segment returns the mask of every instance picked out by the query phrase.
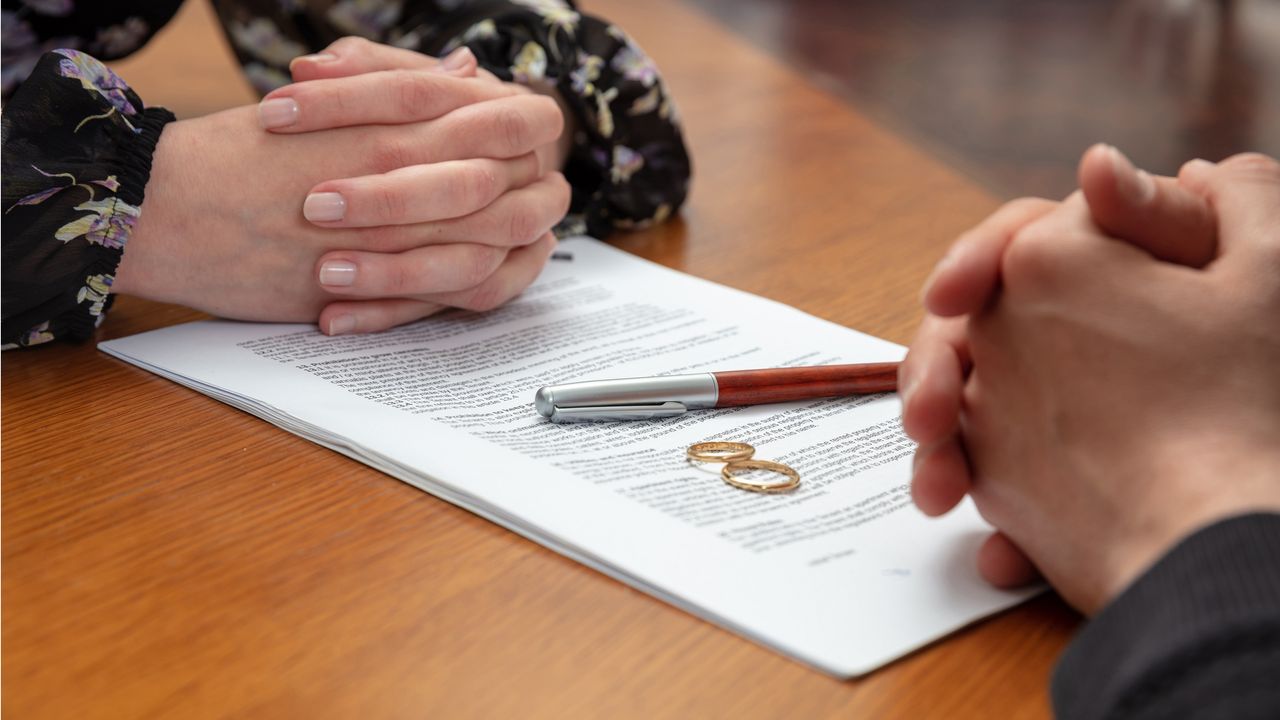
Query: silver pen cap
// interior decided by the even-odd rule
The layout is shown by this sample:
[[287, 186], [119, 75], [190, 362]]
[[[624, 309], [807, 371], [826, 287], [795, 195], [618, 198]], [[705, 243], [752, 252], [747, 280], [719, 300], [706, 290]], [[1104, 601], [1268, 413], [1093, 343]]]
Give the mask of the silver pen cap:
[[603, 421], [652, 419], [679, 415], [690, 409], [714, 408], [718, 398], [717, 383], [712, 373], [581, 382], [543, 387], [535, 393], [535, 407], [538, 413], [554, 422]]

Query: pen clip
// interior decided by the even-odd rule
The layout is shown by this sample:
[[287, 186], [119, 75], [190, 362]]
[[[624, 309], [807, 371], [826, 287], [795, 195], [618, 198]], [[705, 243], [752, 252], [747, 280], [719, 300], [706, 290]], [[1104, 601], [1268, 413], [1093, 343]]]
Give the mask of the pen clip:
[[549, 419], [553, 422], [611, 421], [656, 419], [681, 415], [688, 410], [682, 402], [668, 401], [660, 403], [564, 407], [555, 405]]

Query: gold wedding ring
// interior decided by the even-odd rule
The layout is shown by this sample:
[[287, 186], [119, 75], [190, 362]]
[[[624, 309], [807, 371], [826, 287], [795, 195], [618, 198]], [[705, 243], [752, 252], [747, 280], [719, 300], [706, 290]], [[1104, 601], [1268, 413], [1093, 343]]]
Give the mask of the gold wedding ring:
[[709, 441], [693, 444], [687, 450], [687, 456], [691, 459], [703, 462], [717, 462], [730, 463], [747, 460], [753, 456], [755, 448], [749, 444], [736, 442]]
[[[800, 479], [799, 473], [791, 467], [780, 463], [764, 460], [747, 460], [728, 462], [721, 471], [722, 477], [726, 483], [738, 488], [755, 492], [768, 493], [774, 493], [785, 492], [793, 489], [799, 485]], [[738, 470], [752, 470], [754, 469], [771, 471], [786, 476], [787, 481], [778, 483], [759, 483], [749, 482], [735, 476], [734, 472]]]
[[[749, 491], [763, 493], [778, 493], [790, 491], [800, 484], [799, 472], [784, 464], [765, 460], [751, 460], [756, 449], [751, 445], [739, 442], [708, 441], [697, 443], [688, 447], [686, 453], [690, 460], [712, 463], [725, 463], [720, 472], [722, 478], [728, 485]], [[763, 483], [748, 481], [734, 474], [744, 470], [764, 470], [782, 475], [785, 479], [781, 482]]]

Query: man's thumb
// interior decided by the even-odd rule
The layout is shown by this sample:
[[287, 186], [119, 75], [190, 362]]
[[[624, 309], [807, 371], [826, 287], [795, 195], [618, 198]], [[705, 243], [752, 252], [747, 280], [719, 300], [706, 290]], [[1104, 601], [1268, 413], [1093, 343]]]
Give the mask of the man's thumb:
[[1181, 184], [1174, 178], [1156, 177], [1135, 168], [1127, 158], [1113, 147], [1099, 144], [1091, 148], [1084, 154], [1079, 167], [1079, 181], [1095, 223], [1108, 235], [1140, 247], [1159, 259], [1198, 268], [1208, 264], [1217, 255], [1217, 219], [1212, 206], [1205, 196]]
[[1193, 161], [1184, 165], [1179, 175], [1179, 182], [1193, 192], [1206, 198], [1213, 208], [1219, 221], [1220, 241], [1225, 250], [1228, 246], [1260, 243], [1272, 248], [1280, 248], [1280, 161], [1258, 153], [1246, 153], [1233, 156], [1215, 165], [1202, 161]]

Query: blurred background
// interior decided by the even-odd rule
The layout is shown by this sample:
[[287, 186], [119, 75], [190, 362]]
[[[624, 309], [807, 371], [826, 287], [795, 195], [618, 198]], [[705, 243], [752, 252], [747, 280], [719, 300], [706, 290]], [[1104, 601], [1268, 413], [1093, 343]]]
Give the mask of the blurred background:
[[1249, 149], [1280, 157], [1280, 0], [749, 0], [684, 0], [711, 15], [743, 37], [800, 70], [877, 121], [922, 146], [1001, 197], [1034, 194], [1058, 198], [1075, 188], [1074, 169], [1082, 150], [1102, 140], [1119, 147], [1144, 168], [1172, 175], [1184, 160], [1198, 157], [1215, 160]]
[[[794, 68], [865, 115], [1004, 198], [1028, 194], [1059, 198], [1075, 188], [1075, 165], [1084, 148], [1100, 140], [1118, 146], [1148, 170], [1172, 175], [1184, 160], [1199, 157], [1215, 160], [1249, 149], [1280, 157], [1280, 0], [721, 0], [682, 0], [751, 43]], [[206, 0], [188, 0], [178, 18], [138, 55], [114, 65], [145, 97], [187, 117], [257, 100], [233, 62]], [[191, 90], [174, 98], [175, 75]]]

